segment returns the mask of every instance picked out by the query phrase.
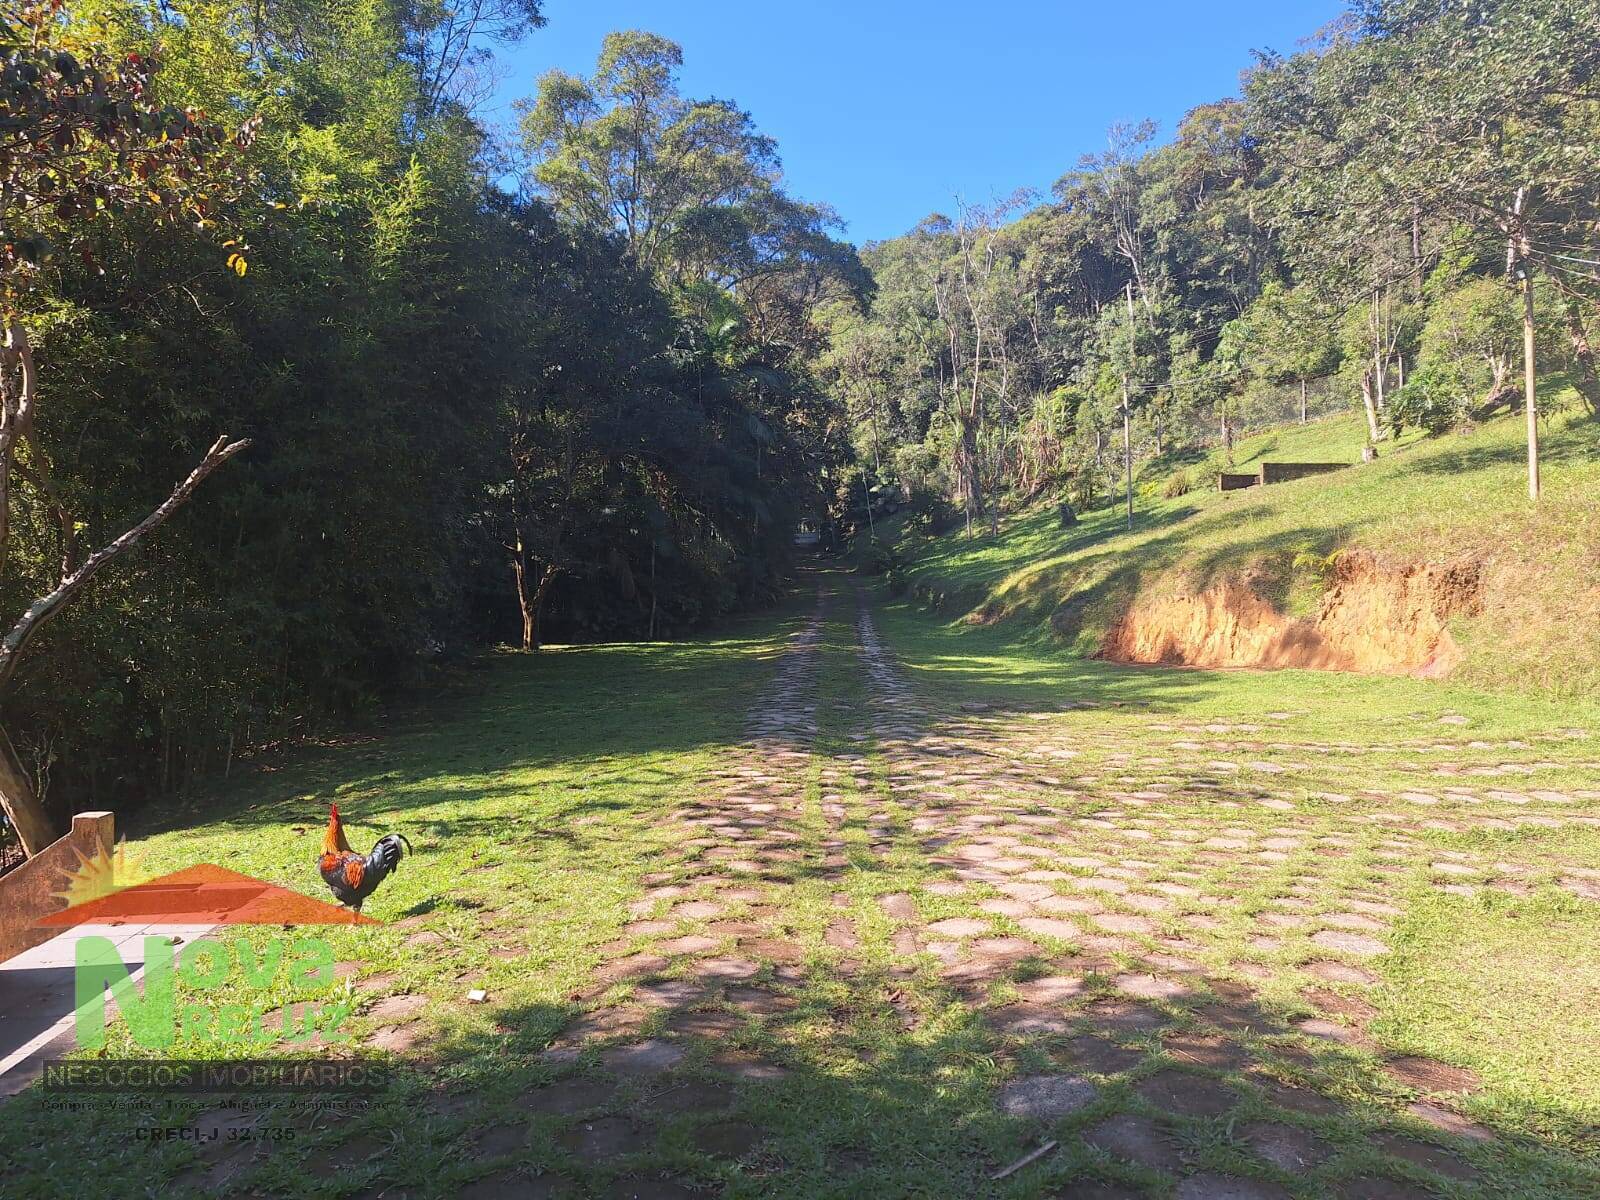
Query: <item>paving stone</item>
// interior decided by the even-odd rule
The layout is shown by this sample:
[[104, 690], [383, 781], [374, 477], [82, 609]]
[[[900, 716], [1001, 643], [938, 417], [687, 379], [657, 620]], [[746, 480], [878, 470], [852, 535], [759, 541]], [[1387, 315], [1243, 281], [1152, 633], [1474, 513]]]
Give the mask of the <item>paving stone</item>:
[[1185, 1033], [1167, 1036], [1163, 1044], [1165, 1051], [1183, 1062], [1194, 1064], [1217, 1070], [1236, 1070], [1250, 1061], [1249, 1052], [1240, 1044], [1226, 1039]]
[[1116, 987], [1122, 992], [1144, 999], [1169, 1000], [1187, 994], [1189, 989], [1181, 983], [1155, 975], [1148, 974], [1126, 973], [1117, 976], [1114, 981]]
[[1101, 928], [1114, 933], [1152, 934], [1157, 928], [1154, 922], [1147, 918], [1119, 913], [1101, 913], [1090, 917], [1090, 920]]
[[685, 1055], [681, 1047], [660, 1039], [651, 1039], [643, 1042], [610, 1048], [600, 1055], [601, 1062], [608, 1068], [621, 1073], [650, 1073], [668, 1070], [677, 1065]]
[[1438, 1200], [1437, 1193], [1413, 1184], [1379, 1176], [1366, 1175], [1342, 1181], [1335, 1185], [1334, 1195], [1340, 1200]]
[[1342, 1112], [1342, 1107], [1337, 1101], [1305, 1088], [1267, 1079], [1258, 1082], [1267, 1101], [1285, 1110], [1312, 1116], [1330, 1116]]
[[388, 1026], [380, 1029], [367, 1039], [367, 1044], [377, 1049], [393, 1053], [403, 1053], [412, 1049], [422, 1040], [423, 1026], [422, 1022], [414, 1022], [400, 1026]]
[[1112, 1075], [1132, 1069], [1143, 1060], [1144, 1054], [1139, 1050], [1119, 1045], [1113, 1042], [1092, 1036], [1081, 1036], [1072, 1039], [1065, 1047], [1072, 1065], [1097, 1074]]
[[977, 938], [969, 944], [971, 952], [975, 956], [991, 959], [1014, 959], [1033, 954], [1037, 948], [1034, 944], [1022, 939], [1010, 937]]
[[1009, 899], [992, 899], [981, 902], [978, 907], [983, 911], [995, 915], [1015, 918], [1028, 917], [1035, 911], [1034, 905], [1021, 901]]
[[1052, 895], [1035, 902], [1033, 907], [1043, 911], [1059, 914], [1093, 914], [1103, 911], [1103, 905], [1094, 900], [1082, 897]]
[[1407, 1106], [1407, 1112], [1413, 1117], [1444, 1133], [1479, 1141], [1493, 1141], [1493, 1134], [1485, 1127], [1459, 1114], [1427, 1102], [1416, 1102]]
[[1478, 1171], [1460, 1156], [1443, 1148], [1398, 1134], [1382, 1133], [1372, 1137], [1372, 1144], [1379, 1150], [1454, 1180], [1470, 1180], [1476, 1178]]
[[673, 1114], [723, 1112], [734, 1103], [734, 1091], [728, 1084], [701, 1080], [668, 1077], [657, 1081], [659, 1085], [639, 1100], [639, 1107], [646, 1111]]
[[1173, 1070], [1164, 1070], [1137, 1083], [1134, 1088], [1142, 1098], [1155, 1107], [1180, 1116], [1195, 1118], [1207, 1118], [1219, 1116], [1234, 1106], [1238, 1098], [1230, 1089], [1210, 1079]]
[[1334, 930], [1324, 930], [1310, 936], [1311, 942], [1323, 948], [1337, 950], [1362, 956], [1373, 956], [1387, 953], [1388, 948], [1381, 940], [1365, 935]]
[[471, 1139], [475, 1152], [483, 1158], [495, 1158], [518, 1152], [527, 1144], [530, 1132], [528, 1125], [517, 1123], [505, 1123], [495, 1125], [479, 1130]]
[[927, 932], [940, 937], [964, 938], [988, 932], [991, 927], [988, 922], [966, 918], [951, 918], [935, 922], [927, 926]]
[[1018, 984], [1016, 989], [1022, 1000], [1044, 1003], [1058, 1002], [1072, 999], [1082, 994], [1084, 986], [1082, 978], [1076, 976], [1054, 975], [1029, 980]]
[[1012, 1080], [1001, 1087], [997, 1100], [1000, 1110], [1008, 1116], [1052, 1120], [1076, 1111], [1098, 1100], [1098, 1090], [1092, 1083], [1080, 1076], [1068, 1075], [1039, 1075]]
[[910, 895], [901, 893], [881, 897], [879, 903], [884, 913], [895, 920], [910, 921], [917, 919], [919, 914], [914, 900]]
[[689, 981], [671, 980], [638, 985], [634, 990], [634, 999], [652, 1006], [670, 1007], [691, 1004], [705, 993], [701, 985]]
[[1332, 960], [1320, 960], [1304, 964], [1301, 969], [1319, 978], [1332, 982], [1355, 984], [1366, 986], [1371, 986], [1377, 982], [1377, 977], [1370, 972], [1352, 965]]
[[1454, 1093], [1469, 1093], [1477, 1090], [1481, 1082], [1475, 1072], [1419, 1056], [1401, 1056], [1387, 1060], [1383, 1067], [1385, 1072], [1403, 1084], [1427, 1095]]
[[392, 1023], [402, 1022], [414, 1016], [427, 1006], [427, 997], [416, 994], [400, 994], [380, 999], [365, 1011], [362, 1015], [381, 1022]]
[[700, 960], [693, 967], [698, 978], [713, 983], [748, 980], [760, 972], [760, 968], [758, 964], [749, 960], [735, 957], [720, 957]]
[[718, 1069], [744, 1080], [758, 1082], [772, 1082], [784, 1079], [790, 1073], [784, 1067], [742, 1052], [730, 1051], [714, 1057], [711, 1064]]
[[[552, 1174], [531, 1175], [518, 1168], [507, 1168], [485, 1175], [456, 1190], [454, 1195], [461, 1200], [567, 1200], [580, 1194], [571, 1181]], [[405, 1189], [378, 1185], [367, 1191], [356, 1193], [355, 1200], [405, 1200], [413, 1194]]]
[[525, 1094], [518, 1102], [518, 1106], [526, 1111], [562, 1115], [573, 1115], [603, 1106], [610, 1102], [616, 1093], [616, 1086], [612, 1082], [583, 1077], [577, 1077], [555, 1082]]
[[1022, 1002], [995, 1009], [986, 1016], [988, 1023], [1010, 1035], [1033, 1037], [1067, 1033], [1072, 1027], [1072, 1021], [1059, 1009], [1052, 1006]]
[[1072, 1183], [1063, 1191], [1051, 1193], [1052, 1200], [1145, 1200], [1148, 1194], [1144, 1191], [1113, 1184], [1094, 1182]]
[[645, 1152], [653, 1142], [653, 1135], [647, 1126], [639, 1126], [627, 1117], [608, 1116], [580, 1122], [558, 1137], [559, 1143], [570, 1153], [584, 1162], [598, 1161]]
[[1115, 1032], [1142, 1032], [1160, 1028], [1167, 1023], [1167, 1018], [1160, 1013], [1142, 1005], [1116, 1000], [1098, 1001], [1084, 1010], [1084, 1018], [1098, 1028]]
[[1303, 1173], [1327, 1159], [1332, 1152], [1325, 1141], [1301, 1127], [1273, 1121], [1252, 1121], [1236, 1128], [1233, 1134], [1259, 1156], [1280, 1169], [1293, 1174]]
[[641, 1008], [609, 1008], [594, 1011], [584, 1015], [571, 1023], [563, 1030], [562, 1041], [569, 1044], [587, 1040], [636, 1035], [647, 1019], [647, 1012]]
[[1291, 1200], [1290, 1194], [1278, 1185], [1258, 1180], [1207, 1172], [1184, 1179], [1173, 1194], [1176, 1200]]
[[720, 1121], [695, 1129], [690, 1139], [695, 1148], [712, 1157], [742, 1158], [766, 1139], [764, 1132], [756, 1126], [740, 1121]]
[[1084, 1133], [1085, 1142], [1117, 1158], [1127, 1160], [1152, 1169], [1177, 1172], [1186, 1160], [1179, 1147], [1168, 1132], [1149, 1119], [1133, 1114], [1120, 1114], [1099, 1123]]

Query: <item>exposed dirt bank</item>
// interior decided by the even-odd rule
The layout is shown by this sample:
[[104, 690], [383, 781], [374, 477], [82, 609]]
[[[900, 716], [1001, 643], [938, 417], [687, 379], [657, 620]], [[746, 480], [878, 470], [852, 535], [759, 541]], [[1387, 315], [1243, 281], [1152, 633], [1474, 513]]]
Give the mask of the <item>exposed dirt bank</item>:
[[1302, 668], [1443, 677], [1459, 663], [1462, 655], [1446, 624], [1450, 616], [1475, 614], [1480, 607], [1481, 563], [1471, 560], [1387, 568], [1365, 551], [1340, 555], [1316, 618], [1293, 618], [1280, 612], [1243, 582], [1216, 584], [1195, 593], [1142, 597], [1107, 633], [1100, 656], [1113, 661], [1220, 667]]

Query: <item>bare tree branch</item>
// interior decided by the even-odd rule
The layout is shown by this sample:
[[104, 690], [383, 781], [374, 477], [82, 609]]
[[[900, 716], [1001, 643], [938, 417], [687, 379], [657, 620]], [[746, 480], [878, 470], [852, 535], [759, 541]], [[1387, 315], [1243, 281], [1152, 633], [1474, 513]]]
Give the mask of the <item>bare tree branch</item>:
[[225, 434], [215, 441], [202, 460], [161, 505], [117, 538], [89, 556], [52, 591], [34, 601], [0, 642], [0, 692], [8, 685], [28, 641], [81, 590], [100, 569], [136, 545], [151, 531], [163, 523], [185, 502], [204, 479], [230, 458], [250, 445], [249, 438], [230, 441]]

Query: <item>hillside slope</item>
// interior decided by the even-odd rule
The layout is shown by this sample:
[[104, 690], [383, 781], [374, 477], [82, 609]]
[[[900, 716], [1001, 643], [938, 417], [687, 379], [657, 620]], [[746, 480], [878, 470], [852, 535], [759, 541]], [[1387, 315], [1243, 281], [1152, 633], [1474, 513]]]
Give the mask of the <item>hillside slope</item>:
[[[1536, 507], [1526, 499], [1523, 430], [1519, 417], [1494, 421], [1466, 434], [1383, 444], [1379, 461], [1323, 476], [1227, 493], [1215, 491], [1219, 454], [1186, 469], [1194, 487], [1178, 497], [1160, 495], [1169, 471], [1142, 481], [1133, 532], [1120, 507], [1097, 510], [1065, 529], [1049, 504], [1005, 520], [999, 539], [962, 533], [902, 540], [892, 583], [947, 614], [975, 624], [1011, 623], [1020, 637], [1061, 643], [1077, 654], [1203, 665], [1289, 665], [1446, 675], [1471, 685], [1576, 695], [1600, 689], [1600, 426], [1560, 415], [1545, 425], [1545, 496]], [[1262, 433], [1236, 447], [1233, 470], [1250, 471], [1261, 461], [1357, 461], [1363, 439], [1360, 417], [1352, 415]]]

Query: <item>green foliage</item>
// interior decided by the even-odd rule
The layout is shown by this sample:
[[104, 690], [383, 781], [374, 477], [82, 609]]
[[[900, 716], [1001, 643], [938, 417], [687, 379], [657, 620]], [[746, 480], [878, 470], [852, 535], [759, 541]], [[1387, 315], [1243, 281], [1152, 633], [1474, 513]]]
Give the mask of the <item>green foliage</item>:
[[[519, 201], [490, 183], [504, 172], [471, 107], [471, 77], [490, 47], [526, 35], [541, 19], [533, 0], [486, 0], [452, 8], [362, 0], [282, 6], [82, 0], [63, 27], [111, 39], [111, 61], [163, 48], [150, 102], [162, 112], [260, 112], [263, 121], [243, 164], [234, 223], [251, 232], [248, 275], [230, 267], [214, 233], [121, 206], [71, 228], [90, 252], [53, 263], [57, 292], [34, 302], [52, 401], [39, 430], [87, 543], [142, 516], [221, 428], [253, 439], [253, 449], [44, 632], [8, 703], [7, 729], [26, 763], [48, 759], [51, 807], [118, 807], [229, 766], [254, 745], [303, 734], [429, 676], [437, 664], [519, 635], [518, 565], [531, 588], [551, 570], [538, 610], [537, 637], [570, 639], [675, 635], [781, 590], [799, 517], [826, 504], [816, 479], [849, 449], [813, 369], [816, 303], [848, 303], [864, 284], [851, 250], [826, 238], [827, 213], [779, 194], [771, 145], [728, 105], [683, 103], [687, 123], [651, 147], [705, 165], [693, 139], [740, 128], [748, 170], [736, 193], [674, 212], [660, 229], [672, 256], [644, 262], [606, 220], [589, 221], [562, 199]], [[0, 599], [14, 611], [50, 584], [61, 552], [51, 497], [25, 482], [12, 493], [13, 548]], [[601, 72], [642, 70], [650, 55], [629, 51]]]
[[866, 254], [878, 285], [867, 315], [835, 318], [829, 370], [852, 403], [857, 448], [962, 502], [977, 487], [1020, 505], [1051, 489], [1089, 510], [1121, 489], [1124, 382], [1134, 462], [1158, 460], [1176, 448], [1227, 447], [1250, 429], [1361, 405], [1371, 443], [1404, 429], [1445, 428], [1503, 395], [1521, 356], [1507, 325], [1515, 300], [1501, 283], [1508, 248], [1538, 279], [1541, 371], [1568, 366], [1591, 411], [1600, 410], [1600, 375], [1590, 338], [1600, 290], [1586, 265], [1600, 211], [1600, 100], [1589, 85], [1600, 69], [1600, 41], [1573, 33], [1600, 27], [1596, 0], [1441, 6], [1431, 0], [1372, 0], [1293, 57], [1265, 55], [1246, 77], [1243, 97], [1197, 106], [1162, 145], [1150, 123], [1113, 127], [1108, 151], [1086, 157], [1055, 184], [1053, 199], [1008, 222], [971, 210], [934, 218]]
[[1384, 419], [1391, 432], [1397, 435], [1408, 428], [1417, 428], [1436, 435], [1453, 430], [1466, 419], [1468, 411], [1461, 372], [1447, 365], [1430, 363], [1419, 370], [1391, 397], [1384, 413]]
[[1345, 551], [1341, 548], [1326, 552], [1311, 544], [1306, 544], [1296, 551], [1291, 561], [1292, 568], [1320, 580], [1324, 580], [1332, 574]]

